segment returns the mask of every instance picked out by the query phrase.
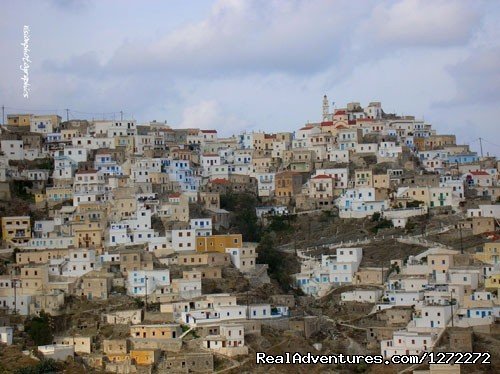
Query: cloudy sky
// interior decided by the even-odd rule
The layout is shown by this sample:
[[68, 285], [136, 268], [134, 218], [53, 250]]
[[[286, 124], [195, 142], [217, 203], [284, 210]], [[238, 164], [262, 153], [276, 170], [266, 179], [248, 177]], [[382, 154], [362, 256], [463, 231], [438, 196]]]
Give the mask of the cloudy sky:
[[[38, 1], [8, 0], [2, 2], [0, 21], [0, 104], [6, 106], [6, 113], [29, 111], [40, 113], [57, 110], [63, 118], [68, 107], [72, 118], [111, 117], [121, 111], [139, 121], [166, 120], [174, 127], [218, 128], [225, 136], [244, 130], [294, 130], [306, 122], [320, 120], [322, 95], [326, 93], [337, 107], [351, 101], [381, 101], [386, 112], [414, 115], [432, 123], [440, 133], [452, 132], [478, 150], [478, 137], [484, 137], [484, 152], [500, 153], [500, 1], [419, 0], [395, 1], [290, 0], [138, 1], [116, 0], [50, 0]], [[30, 27], [29, 54], [32, 61], [29, 72], [31, 91], [28, 99], [24, 98], [20, 70], [24, 24]]]

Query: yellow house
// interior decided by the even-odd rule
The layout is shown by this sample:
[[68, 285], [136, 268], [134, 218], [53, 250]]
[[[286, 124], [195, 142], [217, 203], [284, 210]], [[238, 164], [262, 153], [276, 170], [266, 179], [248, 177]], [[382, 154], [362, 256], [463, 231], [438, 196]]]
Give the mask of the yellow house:
[[496, 275], [492, 275], [486, 279], [485, 280], [485, 290], [490, 292], [497, 291], [497, 292], [500, 291], [500, 274], [494, 274]]
[[422, 187], [418, 186], [420, 187], [410, 187], [399, 197], [404, 198], [406, 198], [410, 200], [414, 200], [423, 202], [426, 206], [430, 206], [430, 201], [431, 201], [429, 188], [427, 187]]
[[95, 248], [100, 248], [102, 245], [102, 240], [103, 230], [99, 222], [83, 221], [85, 222], [78, 222], [73, 224], [73, 229], [75, 237], [75, 241], [77, 242], [79, 247], [88, 248], [92, 247]]
[[373, 177], [373, 187], [376, 188], [389, 188], [390, 186], [390, 179], [388, 174], [387, 173], [385, 174], [374, 174]]
[[136, 365], [151, 365], [155, 363], [159, 360], [160, 356], [160, 349], [138, 349], [136, 350], [130, 350], [130, 357]]
[[454, 266], [454, 255], [459, 253], [457, 251], [440, 248], [434, 248], [428, 251], [431, 252], [427, 256], [427, 264], [430, 272], [434, 275], [441, 273], [446, 273], [450, 267]]
[[355, 170], [355, 187], [372, 187], [373, 185], [373, 175], [371, 170]]
[[11, 115], [7, 115], [7, 124], [11, 126], [30, 126], [32, 114], [9, 114]]
[[19, 251], [16, 255], [16, 265], [26, 265], [30, 263], [41, 264], [49, 263], [51, 259], [61, 259], [68, 255], [68, 249], [50, 249], [46, 250]]
[[22, 292], [27, 295], [33, 295], [42, 292], [43, 289], [48, 286], [49, 280], [49, 271], [47, 263], [42, 265], [23, 266], [20, 270], [19, 279], [21, 280]]
[[72, 187], [62, 186], [55, 186], [53, 187], [49, 187], [46, 189], [46, 193], [47, 199], [49, 203], [60, 203], [67, 200], [72, 200], [73, 196], [73, 191]]
[[199, 253], [195, 251], [183, 251], [179, 253], [177, 259], [177, 264], [181, 266], [227, 266], [231, 265], [230, 256], [229, 254], [220, 252], [207, 252]]
[[496, 264], [500, 262], [500, 241], [495, 241], [497, 242], [486, 243], [484, 244], [482, 252], [479, 252], [474, 255], [476, 259], [485, 263], [492, 264]]
[[135, 325], [130, 327], [130, 333], [131, 337], [135, 338], [152, 339], [175, 339], [180, 337], [182, 333], [182, 329], [179, 324], [153, 324], [149, 325]]
[[46, 194], [42, 192], [38, 192], [40, 193], [35, 193], [34, 198], [35, 196], [35, 203], [38, 204], [44, 203], [46, 200]]
[[213, 251], [223, 253], [225, 253], [227, 248], [242, 248], [242, 234], [227, 234], [225, 235], [216, 235], [197, 237], [196, 240], [196, 251], [201, 252]]
[[15, 244], [22, 244], [28, 242], [31, 237], [31, 231], [30, 216], [12, 216], [10, 217], [2, 217], [2, 236], [3, 240], [10, 241]]
[[108, 357], [111, 355], [126, 356], [129, 350], [130, 342], [126, 339], [104, 339], [102, 343], [102, 346], [104, 354], [108, 355]]
[[66, 141], [70, 140], [73, 138], [75, 138], [81, 136], [80, 130], [76, 129], [63, 129], [59, 132], [61, 132], [62, 139]]

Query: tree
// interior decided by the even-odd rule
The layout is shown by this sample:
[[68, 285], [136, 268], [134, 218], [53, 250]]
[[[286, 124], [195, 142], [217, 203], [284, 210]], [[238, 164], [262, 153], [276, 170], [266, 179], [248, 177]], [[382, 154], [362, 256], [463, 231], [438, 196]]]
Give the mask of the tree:
[[290, 269], [282, 254], [275, 248], [274, 233], [265, 233], [262, 237], [261, 241], [257, 249], [258, 254], [257, 263], [268, 264], [268, 271], [271, 278], [276, 280], [284, 291], [290, 290], [292, 280], [290, 276]]
[[242, 234], [244, 241], [257, 242], [260, 240], [261, 232], [261, 228], [258, 224], [258, 220], [255, 209], [257, 205], [258, 201], [254, 195], [246, 193], [234, 193], [230, 192], [221, 196], [221, 207], [229, 211], [233, 212], [233, 218], [232, 225], [237, 232]]
[[47, 374], [60, 372], [62, 369], [62, 365], [54, 360], [52, 359], [45, 359], [41, 361], [37, 364], [38, 365], [22, 368], [16, 371], [16, 374]]
[[42, 345], [51, 344], [53, 340], [53, 329], [51, 325], [51, 316], [42, 311], [39, 316], [35, 316], [28, 320], [26, 324], [26, 331], [31, 338], [37, 346]]

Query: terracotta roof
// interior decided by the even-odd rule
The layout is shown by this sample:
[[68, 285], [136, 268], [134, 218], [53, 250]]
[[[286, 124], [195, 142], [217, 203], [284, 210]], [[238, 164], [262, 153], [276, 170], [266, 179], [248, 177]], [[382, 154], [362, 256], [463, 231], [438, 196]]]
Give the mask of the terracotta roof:
[[93, 169], [90, 169], [86, 170], [80, 170], [75, 173], [77, 174], [90, 174], [97, 173], [97, 170]]
[[335, 115], [344, 115], [346, 114], [346, 110], [336, 110], [334, 114]]
[[325, 122], [321, 122], [321, 126], [333, 126], [333, 121], [323, 121]]
[[298, 130], [308, 130], [313, 128], [313, 126], [311, 125], [307, 125], [303, 127]]
[[170, 198], [179, 198], [181, 195], [181, 193], [173, 193], [168, 196]]
[[324, 174], [320, 174], [322, 175], [318, 175], [312, 178], [313, 179], [331, 179], [332, 177], [328, 175]]
[[490, 174], [485, 171], [481, 171], [483, 170], [479, 171], [471, 171], [470, 174], [477, 176], [489, 176]]
[[111, 154], [111, 150], [106, 148], [100, 148], [102, 149], [98, 149], [96, 153], [97, 154]]
[[222, 178], [218, 178], [211, 180], [211, 183], [218, 184], [227, 184], [230, 182], [226, 179]]
[[202, 133], [217, 133], [217, 130], [201, 130]]

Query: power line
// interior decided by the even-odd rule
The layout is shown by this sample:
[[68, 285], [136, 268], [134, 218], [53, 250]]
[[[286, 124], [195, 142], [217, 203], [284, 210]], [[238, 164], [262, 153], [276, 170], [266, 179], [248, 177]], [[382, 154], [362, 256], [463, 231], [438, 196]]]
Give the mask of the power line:
[[493, 143], [483, 138], [481, 139], [489, 144], [500, 148], [500, 145]]

